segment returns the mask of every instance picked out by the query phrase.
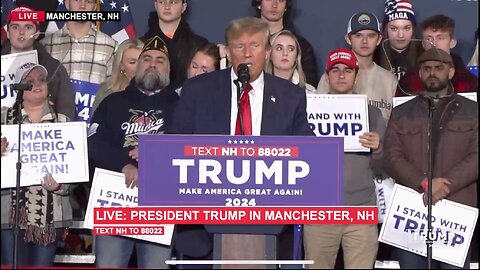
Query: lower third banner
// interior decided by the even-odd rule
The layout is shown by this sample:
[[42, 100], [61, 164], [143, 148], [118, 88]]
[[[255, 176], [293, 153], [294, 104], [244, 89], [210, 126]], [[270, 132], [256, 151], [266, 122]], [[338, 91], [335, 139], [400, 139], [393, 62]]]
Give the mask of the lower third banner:
[[108, 207], [108, 209], [113, 209], [110, 207], [129, 207], [134, 210], [138, 203], [138, 188], [131, 189], [126, 187], [124, 174], [97, 168], [95, 172], [91, 190], [86, 214], [84, 224], [84, 228], [94, 229], [94, 234], [101, 235], [123, 235], [129, 237], [147, 241], [154, 242], [165, 245], [170, 245], [172, 238], [174, 229], [174, 225], [162, 225], [162, 223], [156, 222], [149, 225], [152, 227], [137, 227], [138, 223], [130, 223], [128, 227], [123, 226], [119, 226], [122, 219], [117, 216], [112, 216], [109, 228], [101, 227], [97, 227], [98, 224], [94, 222], [94, 208]]

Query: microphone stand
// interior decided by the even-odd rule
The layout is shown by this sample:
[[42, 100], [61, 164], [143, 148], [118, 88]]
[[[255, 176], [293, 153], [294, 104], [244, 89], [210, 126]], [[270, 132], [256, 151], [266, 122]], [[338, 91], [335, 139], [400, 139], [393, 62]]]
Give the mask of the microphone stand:
[[241, 110], [241, 96], [244, 90], [246, 83], [242, 83], [237, 79], [233, 81], [236, 86], [237, 90], [237, 106], [238, 114], [240, 125], [240, 130], [241, 134], [239, 135], [244, 135], [244, 128]]
[[22, 109], [23, 97], [24, 91], [18, 91], [17, 94], [16, 101], [18, 113], [17, 115], [18, 129], [18, 143], [17, 147], [18, 149], [17, 155], [18, 159], [16, 165], [16, 191], [15, 210], [14, 231], [13, 229], [14, 237], [13, 264], [13, 269], [18, 269], [18, 238], [20, 230], [19, 209], [19, 203], [20, 199], [19, 197], [21, 181], [21, 170], [22, 166], [21, 157], [21, 127], [23, 119], [22, 114]]
[[428, 152], [428, 174], [427, 178], [428, 184], [427, 209], [427, 235], [426, 239], [427, 255], [427, 269], [432, 269], [432, 252], [433, 240], [432, 217], [432, 191], [433, 169], [433, 148], [432, 150], [433, 144], [432, 134], [433, 128], [433, 116], [436, 109], [434, 101], [432, 98], [427, 98], [428, 102], [429, 122], [428, 145], [429, 143]]

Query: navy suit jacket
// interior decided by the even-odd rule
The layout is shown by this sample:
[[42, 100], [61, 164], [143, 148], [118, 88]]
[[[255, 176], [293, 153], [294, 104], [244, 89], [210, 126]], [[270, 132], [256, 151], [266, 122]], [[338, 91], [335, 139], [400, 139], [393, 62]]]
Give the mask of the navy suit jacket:
[[[183, 84], [180, 101], [177, 105], [173, 126], [171, 133], [178, 134], [230, 134], [232, 88], [231, 84], [231, 68], [204, 74], [190, 79]], [[289, 81], [264, 73], [264, 91], [261, 128], [261, 135], [314, 135], [308, 124], [306, 112], [306, 99], [305, 90], [293, 84]]]
[[[179, 134], [217, 134], [229, 135], [231, 126], [231, 102], [232, 98], [231, 69], [226, 69], [200, 75], [185, 81], [182, 88], [180, 99], [177, 106], [173, 121], [173, 127], [170, 133]], [[261, 135], [314, 135], [307, 122], [306, 107], [306, 97], [305, 90], [286, 80], [264, 73], [264, 92], [262, 112]], [[174, 244], [176, 250], [183, 254], [198, 258], [203, 258], [212, 252], [213, 240], [212, 235], [208, 234], [201, 225], [182, 225], [177, 227]], [[283, 226], [248, 225], [250, 226], [235, 226], [234, 231], [246, 233], [253, 231], [260, 235], [263, 230], [270, 230], [276, 227], [281, 230]]]

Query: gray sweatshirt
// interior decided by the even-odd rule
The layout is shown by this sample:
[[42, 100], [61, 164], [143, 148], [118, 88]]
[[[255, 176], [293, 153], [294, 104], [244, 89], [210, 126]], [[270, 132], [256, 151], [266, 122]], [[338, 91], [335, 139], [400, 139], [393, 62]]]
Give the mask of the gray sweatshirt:
[[382, 175], [383, 171], [382, 159], [383, 157], [383, 141], [386, 125], [381, 113], [379, 109], [371, 105], [368, 105], [369, 121], [369, 130], [372, 132], [377, 132], [380, 137], [380, 147], [378, 152], [373, 153], [373, 151], [369, 152], [345, 153], [344, 158], [344, 202], [346, 206], [376, 206], [376, 201], [375, 185], [373, 181], [375, 175]]

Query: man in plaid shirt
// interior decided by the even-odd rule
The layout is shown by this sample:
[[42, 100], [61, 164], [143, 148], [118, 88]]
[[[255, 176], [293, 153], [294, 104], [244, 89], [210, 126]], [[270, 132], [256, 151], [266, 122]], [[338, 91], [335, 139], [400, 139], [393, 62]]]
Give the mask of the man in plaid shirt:
[[[91, 22], [85, 22], [81, 21], [77, 22], [71, 21], [64, 24], [62, 28], [51, 35], [45, 37], [42, 41], [48, 52], [55, 58], [64, 64], [71, 79], [85, 81], [98, 84], [103, 82], [111, 75], [113, 58], [114, 53], [118, 44], [112, 37], [100, 31], [95, 29], [95, 25]], [[83, 0], [79, 1], [71, 0], [66, 0], [65, 5], [69, 11], [94, 11], [96, 7], [96, 0]]]
[[[111, 75], [114, 53], [118, 44], [112, 37], [96, 29], [93, 22], [74, 21], [70, 21], [65, 23], [62, 28], [50, 35], [43, 38], [41, 42], [52, 56], [63, 64], [67, 71], [71, 79], [81, 82], [83, 81], [98, 85], [102, 83]], [[73, 83], [75, 91], [75, 101], [77, 109], [77, 120], [89, 121], [91, 108], [98, 88], [83, 88], [83, 84]], [[88, 184], [82, 183], [72, 188], [71, 195], [72, 205], [75, 218], [83, 218], [88, 199], [89, 189]], [[94, 11], [96, 8], [96, 0], [65, 0], [64, 2], [66, 7], [69, 11], [82, 12]]]

